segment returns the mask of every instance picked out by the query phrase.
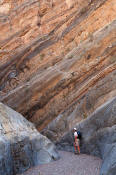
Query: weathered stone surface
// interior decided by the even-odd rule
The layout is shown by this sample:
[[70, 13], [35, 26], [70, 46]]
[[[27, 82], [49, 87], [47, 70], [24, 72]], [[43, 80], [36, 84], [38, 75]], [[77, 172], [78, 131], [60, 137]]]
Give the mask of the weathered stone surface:
[[[76, 125], [77, 129], [81, 131], [82, 133], [81, 148], [81, 152], [101, 157], [103, 159], [103, 163], [101, 168], [101, 172], [100, 175], [115, 175], [116, 171], [116, 97], [114, 98], [103, 105], [99, 108], [89, 117], [83, 121]], [[57, 144], [60, 149], [64, 149], [70, 151], [74, 150], [73, 149], [73, 139], [72, 130], [69, 132], [61, 138]]]
[[45, 163], [58, 159], [59, 157], [55, 147], [53, 143], [44, 136], [41, 135], [35, 128], [33, 124], [29, 122], [20, 114], [16, 112], [10, 108], [1, 103], [0, 104], [0, 175], [16, 175], [17, 173], [21, 173], [23, 172], [32, 166]]
[[115, 76], [116, 62], [115, 56], [116, 52], [116, 12], [115, 14], [116, 5], [115, 0], [85, 0], [59, 0], [50, 1], [46, 0], [20, 0], [16, 1], [12, 0], [8, 1], [4, 0], [0, 2], [1, 6], [4, 11], [0, 10], [0, 100], [19, 112], [21, 112], [25, 117], [34, 122], [39, 130], [43, 129], [49, 123], [61, 113], [65, 110], [67, 114], [71, 114], [77, 104], [80, 108], [81, 112], [78, 112], [77, 122], [88, 116], [98, 107], [109, 99], [115, 96], [116, 82]]
[[[101, 151], [103, 159], [103, 162], [100, 175], [115, 175], [116, 173], [116, 125], [110, 128], [106, 128], [105, 132], [104, 130], [104, 135], [102, 140], [104, 141], [104, 145], [102, 142], [101, 149], [103, 151]], [[109, 139], [106, 138], [109, 137]]]
[[[20, 0], [16, 1], [12, 0], [0, 0], [0, 101], [6, 104], [19, 112], [35, 124], [38, 130], [45, 128], [42, 132], [55, 142], [56, 142], [72, 128], [77, 123], [88, 117], [94, 111], [100, 106], [111, 99], [116, 96], [116, 11], [116, 5], [115, 0], [41, 0]], [[26, 132], [20, 137], [26, 145], [22, 148], [22, 142], [20, 143], [19, 137], [12, 138], [13, 143], [11, 148], [8, 138], [1, 137], [1, 150], [4, 155], [1, 159], [1, 167], [3, 167], [3, 161], [7, 156], [12, 157], [10, 150], [14, 150], [17, 142], [22, 151], [20, 153], [24, 161], [22, 164], [22, 168], [32, 165], [32, 161], [24, 156], [30, 154], [30, 138]], [[107, 164], [107, 159], [105, 159], [102, 170], [105, 175], [105, 171], [114, 172], [113, 166], [114, 154], [115, 153], [111, 152], [112, 162], [112, 171]], [[11, 164], [14, 160], [18, 166], [19, 162], [17, 160], [17, 153], [15, 154], [16, 160], [5, 159], [6, 161], [5, 166], [12, 167], [6, 171], [11, 172], [13, 168]], [[90, 144], [91, 150], [96, 150], [96, 154], [101, 154], [95, 144]], [[44, 157], [38, 160], [38, 156], [33, 159], [39, 163], [44, 161]], [[10, 123], [5, 122], [4, 126], [9, 132]], [[43, 155], [43, 149], [38, 154], [34, 151], [33, 155]], [[39, 147], [37, 142], [33, 146], [35, 150]], [[115, 123], [115, 116], [111, 121], [114, 126]], [[102, 123], [104, 121], [104, 117], [100, 113]], [[71, 149], [69, 145], [66, 145], [67, 149]], [[48, 152], [44, 152], [45, 158]], [[107, 128], [113, 126], [108, 124]], [[48, 156], [48, 161], [52, 159]], [[5, 169], [1, 169], [2, 174]], [[114, 128], [111, 132], [115, 133]], [[28, 154], [26, 153], [25, 149], [28, 150]], [[25, 138], [25, 133], [28, 136]], [[105, 170], [105, 165], [108, 168]], [[1, 130], [3, 132], [3, 126]], [[105, 129], [102, 134], [105, 133]]]
[[[54, 142], [58, 140], [68, 131], [75, 126], [75, 123], [77, 123], [84, 119], [86, 119], [98, 106], [102, 104], [109, 99], [112, 99], [113, 95], [114, 97], [116, 93], [115, 87], [116, 77], [116, 70], [114, 71], [102, 79], [97, 82], [96, 81], [96, 85], [87, 91], [85, 95], [81, 98], [80, 99], [76, 99], [73, 103], [66, 108], [65, 111], [59, 114], [56, 119], [49, 123], [47, 127], [42, 130], [42, 133], [52, 140]], [[101, 120], [104, 120], [104, 118], [101, 117]], [[107, 95], [106, 93], [107, 91]]]

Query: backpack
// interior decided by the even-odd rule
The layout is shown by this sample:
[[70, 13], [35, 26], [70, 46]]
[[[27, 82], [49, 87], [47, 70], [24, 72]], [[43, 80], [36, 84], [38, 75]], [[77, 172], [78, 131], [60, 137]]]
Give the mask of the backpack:
[[78, 137], [80, 140], [82, 137], [82, 135], [80, 131], [77, 131]]

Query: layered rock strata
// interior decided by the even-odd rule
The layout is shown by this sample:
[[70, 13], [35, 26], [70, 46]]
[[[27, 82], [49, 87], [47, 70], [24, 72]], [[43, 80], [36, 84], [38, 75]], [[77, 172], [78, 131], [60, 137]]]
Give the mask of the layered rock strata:
[[50, 162], [59, 158], [59, 156], [53, 143], [48, 139], [44, 136], [41, 135], [35, 128], [33, 124], [29, 122], [20, 114], [16, 112], [10, 108], [1, 103], [0, 104], [0, 175], [15, 175], [18, 173], [22, 173], [29, 168], [36, 165]]
[[[115, 14], [116, 6], [115, 0], [77, 0], [79, 1], [61, 0], [46, 1], [40, 0], [21, 0], [17, 2], [12, 0], [8, 1], [2, 0], [0, 6], [0, 85], [0, 100], [19, 112], [20, 112], [28, 119], [35, 123], [36, 127], [40, 130], [44, 128], [59, 114], [67, 116], [73, 112], [76, 106], [78, 112], [75, 113], [76, 117], [76, 122], [82, 120], [88, 116], [98, 107], [109, 99], [116, 95], [116, 71], [116, 12]], [[73, 123], [71, 125], [72, 128]]]

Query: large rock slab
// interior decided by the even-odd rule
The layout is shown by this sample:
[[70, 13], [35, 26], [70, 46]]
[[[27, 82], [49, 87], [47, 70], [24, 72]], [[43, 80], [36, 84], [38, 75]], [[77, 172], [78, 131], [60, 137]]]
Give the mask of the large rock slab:
[[59, 158], [58, 154], [54, 145], [51, 141], [44, 136], [41, 135], [35, 128], [33, 124], [29, 122], [20, 114], [8, 107], [1, 103], [0, 104], [0, 174], [3, 175], [12, 175], [23, 172], [32, 166], [36, 165], [50, 162]]
[[[116, 97], [111, 100], [110, 100], [99, 108], [89, 117], [83, 121], [76, 125], [77, 129], [81, 131], [82, 133], [81, 148], [81, 152], [84, 153], [93, 155], [101, 157], [103, 159], [103, 163], [101, 169], [100, 175], [115, 175], [116, 173]], [[74, 150], [73, 149], [73, 140], [72, 129], [71, 131], [64, 136], [63, 136], [61, 140], [59, 141], [58, 146], [60, 149], [64, 149], [70, 151]]]
[[[116, 88], [114, 87], [116, 84], [116, 70], [112, 71], [114, 72], [108, 73], [110, 74], [106, 76], [98, 81], [94, 87], [91, 87], [85, 94], [82, 98], [78, 98], [71, 104], [61, 113], [44, 128], [41, 132], [41, 133], [45, 135], [51, 140], [55, 142], [57, 142], [61, 137], [75, 126], [75, 124], [80, 122], [81, 121], [82, 121], [88, 117], [94, 112], [91, 111], [95, 111], [96, 107], [97, 109], [100, 104], [100, 106], [111, 99], [115, 96], [116, 96]], [[102, 116], [101, 119], [102, 121]], [[107, 95], [106, 93], [107, 91]]]
[[28, 119], [36, 124], [37, 128], [40, 130], [44, 128], [56, 117], [65, 110], [71, 113], [75, 107], [75, 105], [81, 103], [81, 107], [82, 112], [78, 113], [78, 119], [81, 120], [85, 117], [90, 115], [94, 110], [108, 99], [108, 96], [114, 96], [114, 91], [116, 88], [115, 72], [116, 68], [115, 49], [116, 51], [116, 12], [115, 14], [116, 5], [115, 0], [43, 0], [20, 0], [16, 1], [12, 0], [2, 0], [0, 3], [0, 21], [0, 97], [1, 101], [22, 114]]

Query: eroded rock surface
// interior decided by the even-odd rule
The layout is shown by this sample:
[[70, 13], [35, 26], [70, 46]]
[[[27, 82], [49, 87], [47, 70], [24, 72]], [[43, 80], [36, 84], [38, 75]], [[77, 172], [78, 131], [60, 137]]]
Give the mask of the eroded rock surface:
[[[39, 0], [20, 0], [16, 1], [12, 0], [0, 0], [0, 101], [6, 104], [19, 112], [35, 124], [38, 130], [43, 130], [42, 132], [55, 142], [59, 141], [71, 128], [84, 119], [91, 115], [91, 113], [106, 102], [116, 96], [116, 5], [115, 0]], [[115, 136], [115, 115], [111, 118], [110, 113], [105, 112], [108, 114], [106, 118], [110, 117], [110, 121], [105, 121], [105, 116], [100, 114], [100, 118], [93, 114], [94, 120], [89, 119], [84, 121], [82, 125], [86, 126], [86, 121], [90, 122], [91, 126], [89, 126], [90, 131], [90, 135], [95, 133], [97, 125], [99, 134], [96, 138], [96, 140], [102, 139], [106, 146], [106, 148], [111, 159], [109, 164], [107, 157], [104, 159], [104, 155], [102, 150], [100, 144], [95, 145], [91, 140], [92, 135], [88, 140], [93, 144], [93, 148], [90, 146], [94, 153], [96, 147], [96, 154], [103, 157], [104, 161], [101, 172], [105, 175], [110, 172], [110, 175], [114, 173], [115, 169], [114, 150], [115, 152], [115, 142], [111, 136], [111, 145], [109, 147], [109, 140], [104, 138], [109, 134]], [[12, 160], [7, 159], [6, 157], [12, 157], [11, 155], [8, 138], [4, 137], [3, 127], [1, 126], [3, 134], [1, 137], [1, 149], [4, 156], [2, 158], [6, 160], [5, 167], [7, 164], [10, 168], [8, 173], [12, 171], [19, 171], [12, 168]], [[24, 150], [25, 149], [30, 152], [30, 138], [25, 130], [26, 138], [21, 135], [21, 139], [27, 146], [23, 149], [22, 142], [19, 144], [19, 137], [12, 138], [13, 151], [18, 144], [22, 151], [27, 155]], [[32, 160], [30, 155], [30, 159], [28, 158], [23, 162], [21, 170], [26, 168], [32, 165]], [[12, 128], [12, 124], [5, 120], [4, 127]], [[96, 125], [92, 125], [91, 121], [96, 121], [96, 119], [101, 121], [100, 125], [96, 122]], [[17, 153], [13, 156], [16, 157], [16, 164], [19, 165], [19, 158], [17, 161]], [[16, 126], [18, 130], [18, 125], [25, 129], [24, 125], [18, 124]], [[37, 155], [43, 155], [43, 149]], [[100, 126], [104, 128], [101, 134], [100, 130]], [[85, 139], [82, 143], [88, 143]], [[45, 158], [48, 152], [44, 152]], [[2, 161], [1, 162], [1, 167], [4, 167]], [[10, 133], [7, 137], [11, 138]], [[6, 170], [2, 169], [0, 170], [4, 172]], [[90, 149], [85, 152], [89, 153]], [[29, 135], [32, 130], [30, 128]], [[34, 132], [38, 133], [34, 128]], [[95, 126], [95, 129], [90, 128]], [[38, 147], [38, 144], [33, 147]], [[41, 161], [45, 160], [43, 157]], [[38, 158], [36, 161], [39, 162]]]
[[[94, 110], [109, 99], [116, 95], [116, 58], [116, 5], [115, 0], [56, 0], [47, 1], [49, 0], [21, 0], [17, 1], [11, 0], [7, 1], [3, 0], [0, 3], [0, 100], [9, 106], [21, 113], [30, 120], [35, 123], [36, 127], [40, 130], [47, 126], [49, 123], [61, 113], [66, 116], [77, 110], [74, 115], [79, 117], [72, 121], [78, 122], [90, 115]], [[78, 105], [77, 109], [74, 108]]]
[[[81, 152], [84, 153], [94, 155], [102, 158], [103, 159], [103, 163], [101, 169], [100, 175], [115, 175], [116, 173], [116, 97], [114, 98], [103, 105], [99, 108], [89, 117], [83, 121], [76, 125], [78, 131], [79, 129], [82, 133], [81, 148]], [[72, 151], [73, 149], [73, 139], [72, 130], [66, 134], [59, 140], [58, 147], [65, 150]]]
[[1, 103], [0, 104], [0, 175], [16, 175], [17, 173], [21, 173], [23, 172], [32, 166], [33, 166], [50, 162], [59, 158], [59, 156], [53, 143], [44, 136], [41, 135], [35, 128], [33, 124], [29, 122], [20, 114], [16, 112], [10, 108]]

